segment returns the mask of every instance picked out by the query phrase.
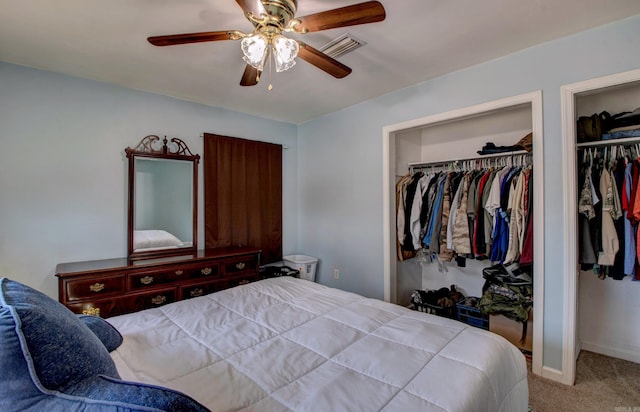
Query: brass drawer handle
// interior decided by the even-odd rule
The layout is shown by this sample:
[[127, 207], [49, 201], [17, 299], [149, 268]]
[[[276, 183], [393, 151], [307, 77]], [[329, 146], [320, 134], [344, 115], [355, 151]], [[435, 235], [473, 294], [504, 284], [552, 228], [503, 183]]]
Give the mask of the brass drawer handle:
[[193, 297], [198, 297], [203, 295], [204, 291], [202, 288], [197, 288], [190, 291], [190, 296]]
[[243, 262], [240, 262], [236, 264], [235, 267], [240, 270], [244, 269], [246, 266], [247, 265]]
[[95, 283], [95, 284], [89, 286], [90, 291], [95, 292], [97, 292], [96, 293], [101, 291], [104, 290], [105, 286], [104, 283]]
[[84, 309], [81, 314], [95, 316], [100, 316], [100, 308], [92, 307], [91, 307]]
[[140, 279], [140, 283], [144, 284], [145, 285], [151, 284], [154, 280], [155, 279], [151, 276], [146, 276]]
[[159, 295], [151, 299], [151, 302], [156, 305], [159, 305], [165, 303], [167, 299], [166, 296], [162, 295]]
[[177, 276], [181, 276], [183, 273], [183, 271], [181, 270], [176, 270], [175, 273]]
[[201, 271], [202, 274], [205, 275], [210, 275], [212, 273], [212, 269], [208, 267], [207, 268], [203, 268]]

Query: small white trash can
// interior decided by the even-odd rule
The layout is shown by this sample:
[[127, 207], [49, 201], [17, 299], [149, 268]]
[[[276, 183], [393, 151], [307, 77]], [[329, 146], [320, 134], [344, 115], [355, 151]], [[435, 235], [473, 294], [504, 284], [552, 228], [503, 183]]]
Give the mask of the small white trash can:
[[300, 273], [300, 278], [311, 281], [315, 281], [315, 276], [318, 260], [318, 259], [310, 256], [302, 255], [290, 255], [283, 257], [283, 261], [285, 266], [298, 270]]

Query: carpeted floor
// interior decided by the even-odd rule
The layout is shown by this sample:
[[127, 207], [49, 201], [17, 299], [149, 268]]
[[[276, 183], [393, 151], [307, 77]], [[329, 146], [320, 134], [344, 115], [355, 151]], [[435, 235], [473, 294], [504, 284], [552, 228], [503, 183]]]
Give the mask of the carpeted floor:
[[532, 410], [536, 412], [571, 412], [575, 411], [586, 412], [640, 412], [640, 364], [609, 357], [591, 352], [581, 351], [577, 362], [576, 381], [574, 386], [568, 386], [545, 379], [532, 374], [529, 364], [529, 403]]

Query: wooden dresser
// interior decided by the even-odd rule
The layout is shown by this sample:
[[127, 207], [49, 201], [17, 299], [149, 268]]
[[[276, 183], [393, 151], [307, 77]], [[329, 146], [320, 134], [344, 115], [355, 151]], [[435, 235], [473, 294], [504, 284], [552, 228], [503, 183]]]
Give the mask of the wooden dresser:
[[58, 264], [56, 269], [59, 285], [59, 301], [74, 312], [107, 317], [119, 315], [159, 306], [184, 299], [200, 296], [259, 279], [260, 249], [244, 247], [230, 247], [202, 250], [190, 255], [166, 257], [153, 259], [133, 260], [123, 258]]

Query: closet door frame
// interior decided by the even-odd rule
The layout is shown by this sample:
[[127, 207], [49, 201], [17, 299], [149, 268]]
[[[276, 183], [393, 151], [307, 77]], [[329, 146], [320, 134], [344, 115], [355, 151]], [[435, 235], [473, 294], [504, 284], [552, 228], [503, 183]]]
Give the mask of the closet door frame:
[[[544, 222], [543, 129], [542, 90], [500, 99], [460, 109], [408, 121], [383, 127], [382, 137], [383, 141], [383, 239], [384, 285], [384, 300], [391, 302], [396, 302], [395, 289], [396, 276], [395, 229], [395, 135], [401, 132], [430, 125], [464, 119], [499, 111], [526, 104], [531, 105], [532, 115], [534, 192], [534, 207], [537, 222]], [[532, 370], [535, 375], [543, 375], [543, 330], [544, 308], [544, 224], [535, 224], [534, 229], [534, 288], [532, 362]], [[552, 374], [552, 379], [556, 376]]]
[[561, 86], [562, 134], [562, 146], [564, 193], [564, 257], [564, 295], [563, 318], [565, 323], [563, 341], [563, 383], [573, 385], [575, 380], [577, 356], [580, 350], [577, 336], [578, 314], [578, 284], [579, 268], [577, 248], [577, 183], [576, 172], [577, 168], [576, 113], [576, 99], [577, 95], [593, 92], [640, 81], [640, 69], [625, 72]]

